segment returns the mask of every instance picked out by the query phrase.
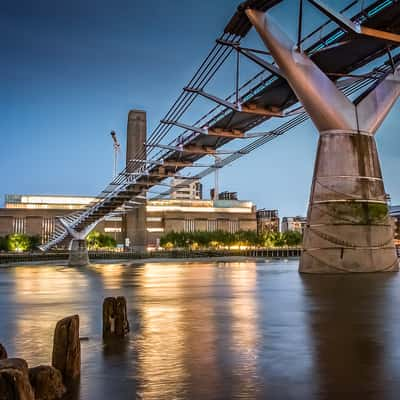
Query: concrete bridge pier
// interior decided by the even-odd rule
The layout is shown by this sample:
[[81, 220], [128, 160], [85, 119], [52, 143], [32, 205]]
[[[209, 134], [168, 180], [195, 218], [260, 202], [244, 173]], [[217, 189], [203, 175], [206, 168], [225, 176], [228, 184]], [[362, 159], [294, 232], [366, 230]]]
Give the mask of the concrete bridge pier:
[[81, 267], [89, 265], [90, 263], [88, 255], [88, 251], [86, 241], [85, 239], [72, 239], [70, 246], [68, 264], [68, 266], [77, 267]]
[[398, 261], [394, 243], [393, 227], [388, 212], [386, 197], [375, 139], [376, 132], [400, 94], [400, 68], [395, 69], [382, 81], [354, 103], [349, 100], [306, 54], [299, 50], [267, 13], [249, 9], [246, 13], [287, 81], [310, 116], [320, 134], [312, 184], [302, 253], [299, 271], [306, 273], [341, 273], [398, 271]]

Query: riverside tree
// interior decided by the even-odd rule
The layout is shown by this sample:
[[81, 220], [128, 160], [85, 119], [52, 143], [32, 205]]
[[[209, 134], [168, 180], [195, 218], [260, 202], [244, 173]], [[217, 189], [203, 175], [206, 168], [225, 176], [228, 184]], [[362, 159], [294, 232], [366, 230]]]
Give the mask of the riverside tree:
[[40, 244], [41, 241], [39, 236], [35, 235], [36, 236], [31, 236], [24, 234], [18, 234], [14, 234], [8, 235], [4, 237], [0, 237], [0, 251], [5, 251], [22, 252], [27, 251], [36, 250]]
[[187, 249], [208, 248], [216, 248], [249, 247], [255, 248], [262, 247], [270, 247], [297, 246], [301, 244], [302, 239], [302, 235], [298, 232], [291, 231], [283, 233], [277, 232], [270, 232], [262, 234], [258, 234], [254, 231], [240, 231], [233, 233], [219, 230], [212, 232], [205, 231], [185, 232], [178, 232], [172, 231], [165, 234], [160, 238], [160, 246], [166, 249], [172, 249], [183, 248]]
[[86, 239], [87, 245], [89, 249], [98, 249], [115, 248], [117, 244], [115, 239], [108, 235], [101, 233], [97, 231], [92, 231], [87, 237]]

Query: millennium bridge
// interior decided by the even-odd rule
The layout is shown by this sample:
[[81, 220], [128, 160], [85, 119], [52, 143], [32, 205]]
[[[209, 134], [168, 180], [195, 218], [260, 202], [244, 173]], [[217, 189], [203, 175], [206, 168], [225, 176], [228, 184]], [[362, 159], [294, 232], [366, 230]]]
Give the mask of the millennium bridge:
[[[301, 272], [362, 272], [397, 271], [398, 265], [374, 135], [400, 94], [400, 2], [396, 0], [365, 1], [359, 0], [347, 2], [341, 10], [333, 10], [320, 0], [301, 0], [289, 3], [298, 7], [298, 20], [288, 22], [297, 27], [297, 37], [290, 38], [270, 14], [289, 0], [247, 0], [239, 5], [209, 53], [168, 111], [150, 135], [146, 135], [145, 121], [139, 113], [129, 114], [128, 128], [135, 131], [137, 139], [126, 166], [87, 208], [58, 220], [55, 232], [41, 250], [46, 251], [63, 242], [70, 240], [72, 251], [85, 250], [84, 238], [104, 217], [135, 211], [138, 224], [143, 223], [144, 204], [149, 195], [160, 198], [169, 194], [169, 179], [177, 176], [188, 179], [200, 179], [222, 168], [311, 119], [319, 134], [319, 140], [300, 267]], [[233, 69], [234, 89], [229, 95], [219, 94], [215, 82], [224, 69]], [[306, 6], [315, 8], [327, 20], [318, 27], [310, 29], [303, 13]], [[248, 45], [248, 34], [255, 29], [265, 46], [257, 49]], [[208, 110], [192, 121], [197, 100], [209, 104]], [[243, 59], [257, 70], [250, 78], [243, 81]], [[221, 86], [232, 87], [231, 81]]]

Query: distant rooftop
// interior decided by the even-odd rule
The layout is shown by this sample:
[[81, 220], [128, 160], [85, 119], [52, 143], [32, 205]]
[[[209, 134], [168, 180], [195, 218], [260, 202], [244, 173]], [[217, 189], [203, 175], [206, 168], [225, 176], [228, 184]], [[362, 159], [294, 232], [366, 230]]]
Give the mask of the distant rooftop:
[[[68, 195], [43, 195], [21, 194], [7, 194], [5, 197], [5, 208], [12, 209], [82, 209], [92, 202], [96, 201], [96, 197]], [[173, 199], [162, 199], [158, 200], [147, 200], [147, 206], [154, 209], [163, 210], [174, 210], [179, 211], [186, 210], [203, 211], [215, 209], [217, 211], [230, 210], [226, 212], [241, 212], [251, 212], [254, 205], [251, 201], [227, 200], [195, 200]]]
[[96, 200], [96, 197], [82, 196], [60, 195], [42, 195], [20, 194], [5, 194], [5, 208], [21, 208], [30, 209], [43, 208], [78, 209], [86, 206]]
[[254, 205], [251, 201], [229, 200], [185, 200], [163, 199], [161, 200], [149, 200], [147, 203], [147, 211], [159, 211], [204, 212], [210, 212], [245, 213], [252, 213]]

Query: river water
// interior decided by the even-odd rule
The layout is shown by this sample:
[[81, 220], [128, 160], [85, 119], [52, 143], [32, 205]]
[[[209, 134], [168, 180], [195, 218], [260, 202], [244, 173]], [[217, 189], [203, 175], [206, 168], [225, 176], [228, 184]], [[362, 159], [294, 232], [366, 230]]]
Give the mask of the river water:
[[[31, 366], [50, 363], [53, 331], [57, 320], [72, 314], [80, 314], [82, 345], [82, 376], [79, 390], [70, 398], [95, 400], [110, 399], [333, 399], [399, 399], [400, 388], [400, 274], [384, 274], [309, 276], [297, 274], [298, 260], [261, 262], [213, 263], [155, 263], [133, 266], [118, 264], [93, 265], [89, 268], [75, 269], [59, 266], [22, 266], [0, 269], [0, 341], [8, 348], [9, 355], [25, 358]], [[127, 298], [131, 332], [126, 339], [115, 343], [103, 343], [101, 336], [101, 310], [103, 297], [122, 295]]]

